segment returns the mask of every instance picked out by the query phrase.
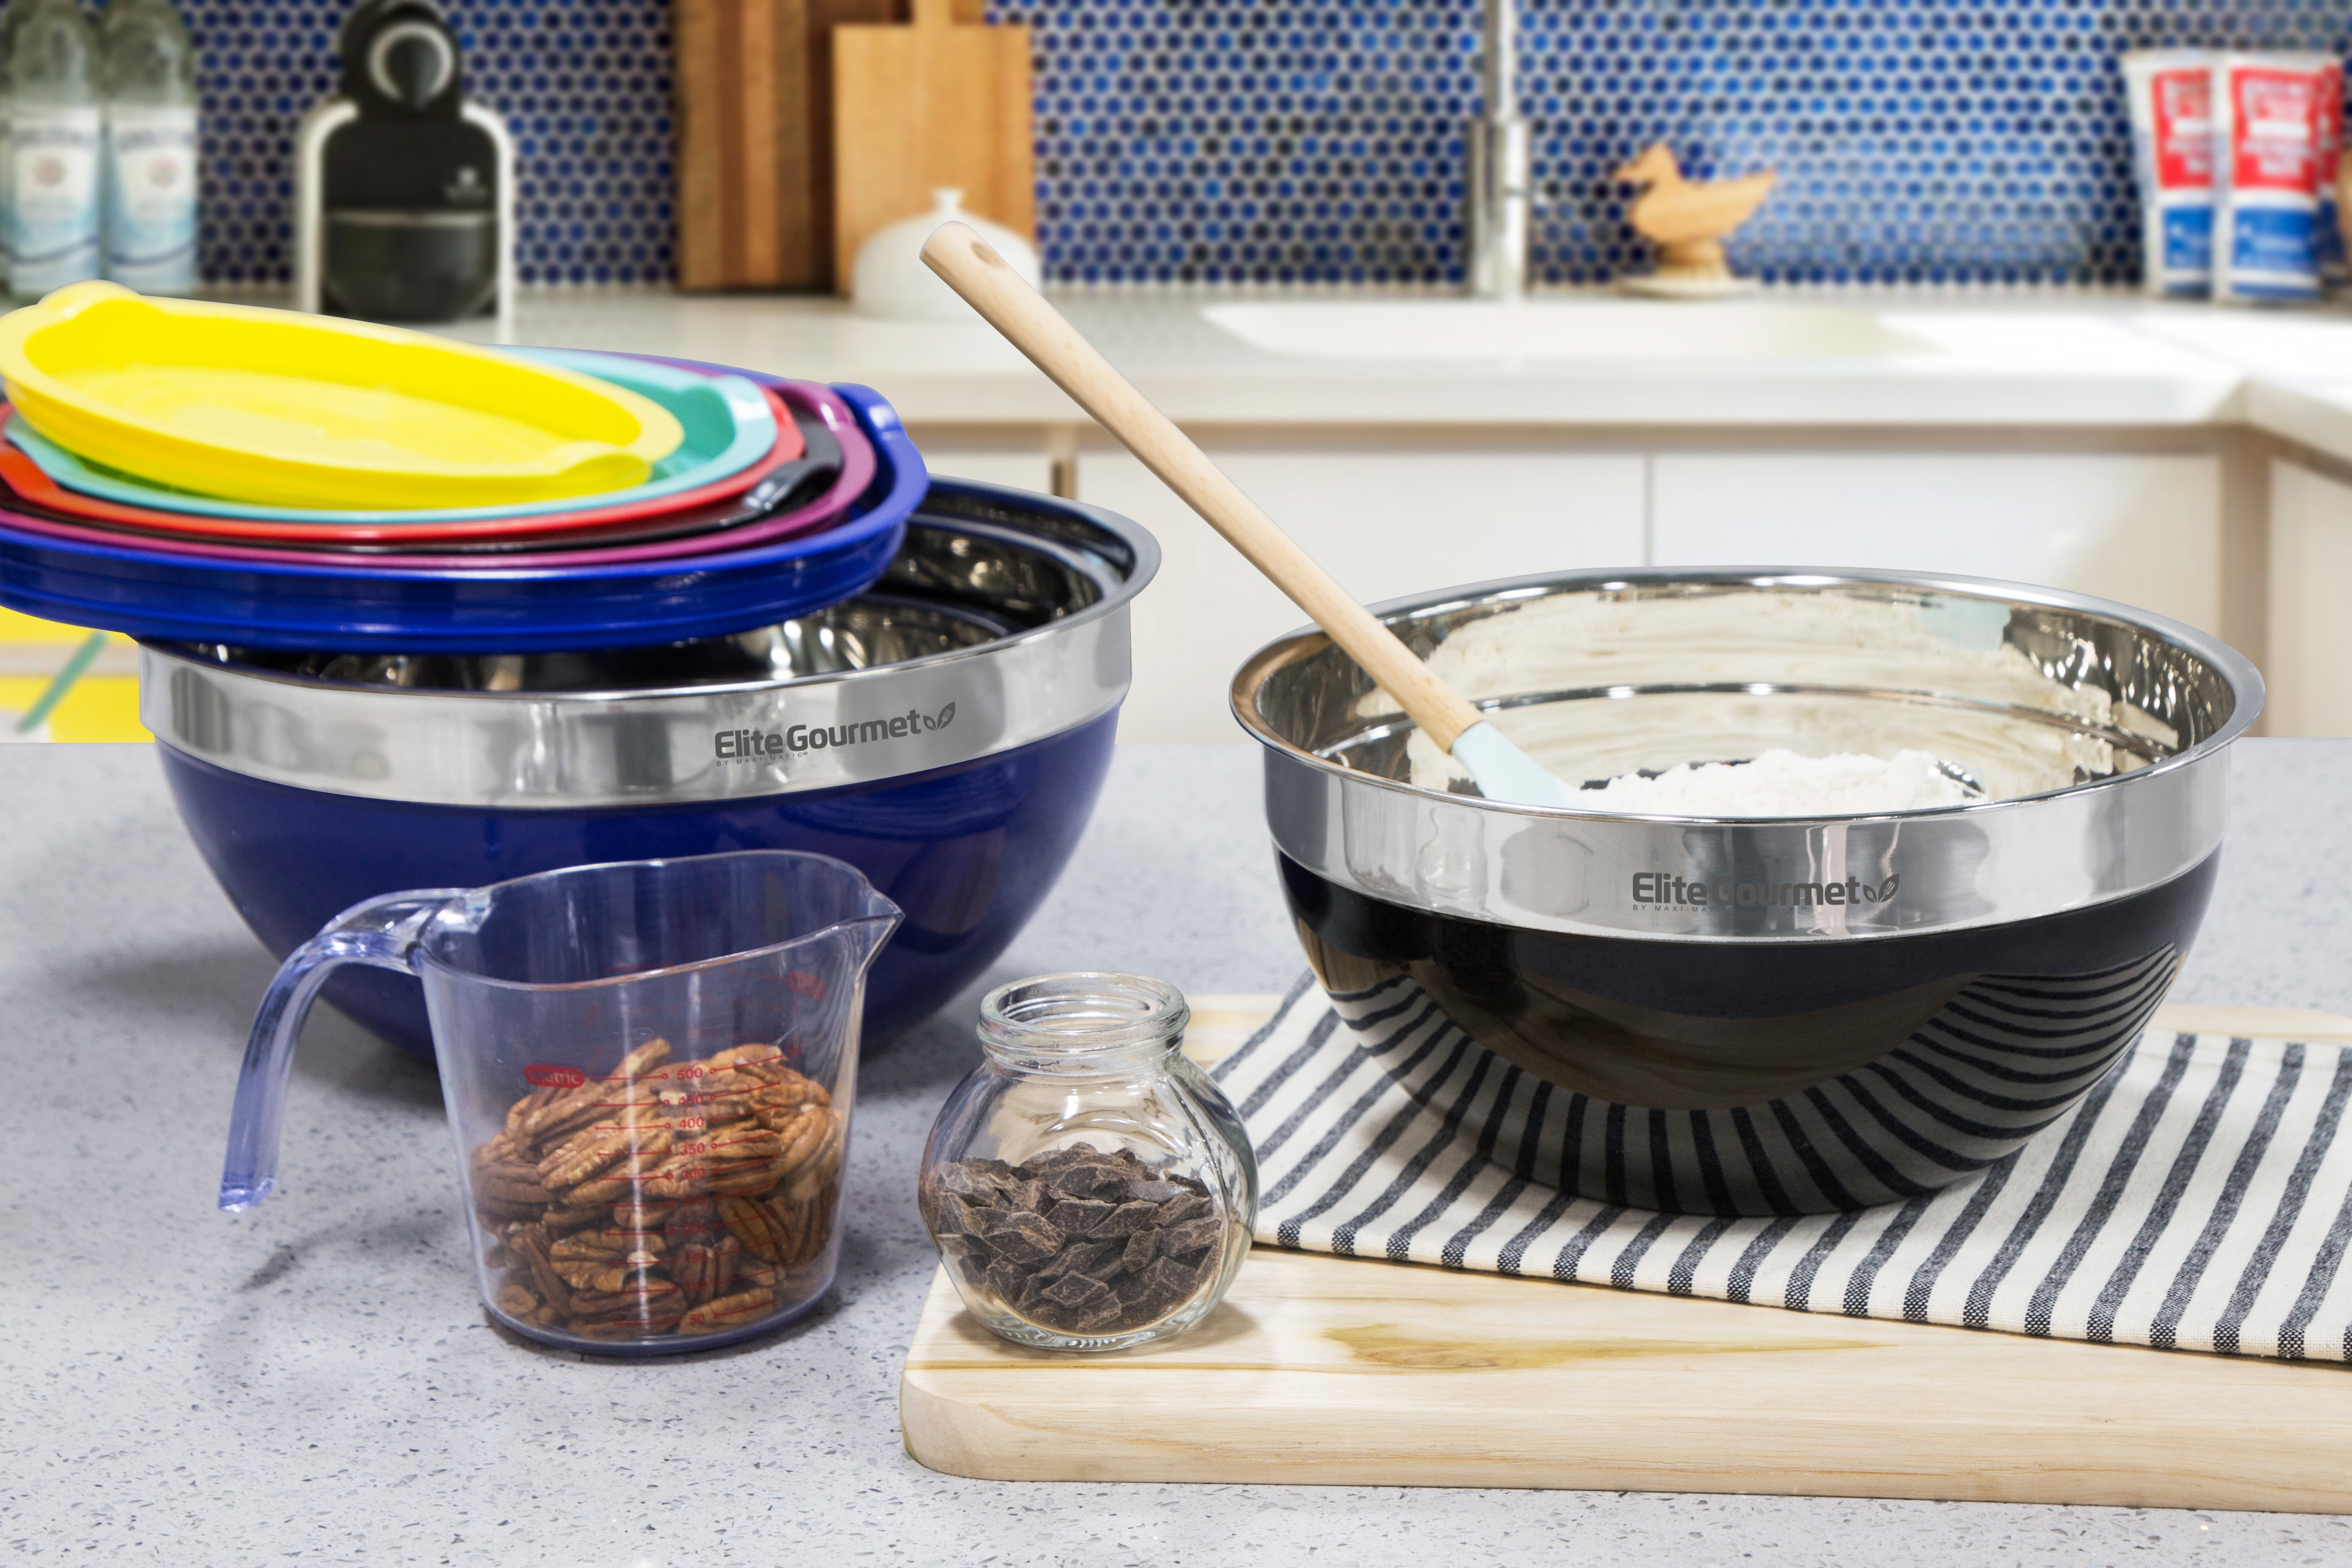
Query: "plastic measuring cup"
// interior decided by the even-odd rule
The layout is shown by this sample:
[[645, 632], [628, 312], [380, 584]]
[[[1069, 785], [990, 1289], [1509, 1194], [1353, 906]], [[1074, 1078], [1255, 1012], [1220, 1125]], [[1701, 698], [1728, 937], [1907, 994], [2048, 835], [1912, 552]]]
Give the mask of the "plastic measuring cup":
[[568, 1348], [643, 1355], [705, 1348], [773, 1329], [814, 1306], [832, 1283], [866, 969], [901, 916], [854, 868], [819, 854], [763, 850], [573, 868], [476, 889], [399, 892], [353, 906], [287, 958], [260, 1004], [238, 1083], [219, 1201], [223, 1210], [247, 1210], [271, 1194], [293, 1048], [305, 1014], [334, 967], [357, 962], [412, 973], [422, 982], [485, 1305], [512, 1331]]

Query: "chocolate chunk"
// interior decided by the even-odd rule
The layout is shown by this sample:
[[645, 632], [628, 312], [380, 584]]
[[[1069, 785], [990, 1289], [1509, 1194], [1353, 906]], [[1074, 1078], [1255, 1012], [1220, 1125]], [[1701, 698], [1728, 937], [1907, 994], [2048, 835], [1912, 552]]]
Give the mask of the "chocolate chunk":
[[1163, 1310], [1171, 1309], [1191, 1296], [1200, 1282], [1202, 1271], [1198, 1265], [1187, 1264], [1164, 1257], [1150, 1267], [1142, 1277], [1152, 1297], [1159, 1298]]
[[993, 1198], [1003, 1186], [1014, 1180], [1008, 1166], [1000, 1172], [988, 1169], [991, 1165], [1002, 1166], [1002, 1162], [961, 1161], [948, 1165], [940, 1173], [939, 1184], [947, 1193], [982, 1201]]
[[969, 1272], [984, 1272], [993, 1260], [992, 1252], [985, 1243], [979, 1238], [966, 1235], [955, 1235], [938, 1237], [940, 1251]]
[[1123, 1191], [1129, 1178], [1125, 1171], [1114, 1163], [1072, 1163], [1053, 1176], [1049, 1184], [1055, 1193], [1073, 1197], [1087, 1198], [1101, 1194], [1116, 1194]]
[[1102, 1279], [1121, 1267], [1123, 1249], [1118, 1242], [1082, 1241], [1072, 1243], [1040, 1271], [1045, 1275], [1059, 1275], [1073, 1272]]
[[1210, 1216], [1189, 1221], [1183, 1224], [1163, 1228], [1161, 1235], [1162, 1254], [1181, 1256], [1192, 1254], [1211, 1247], [1222, 1239], [1224, 1227], [1215, 1217]]
[[1063, 1237], [1044, 1217], [1033, 1213], [1015, 1212], [996, 1214], [989, 1222], [985, 1238], [998, 1259], [1015, 1264], [1037, 1264], [1057, 1254], [1063, 1243]]
[[1036, 1282], [1034, 1274], [1027, 1268], [1020, 1265], [1000, 1261], [990, 1266], [985, 1274], [985, 1285], [990, 1292], [1009, 1305], [1016, 1305], [1024, 1289]]
[[1129, 1236], [1143, 1228], [1161, 1223], [1161, 1206], [1147, 1202], [1129, 1202], [1119, 1205], [1098, 1223], [1089, 1234], [1095, 1237], [1106, 1239]]
[[967, 1203], [963, 1197], [950, 1193], [940, 1196], [929, 1219], [935, 1233], [940, 1236], [982, 1236], [991, 1210]]
[[1042, 1292], [1043, 1299], [1061, 1307], [1074, 1309], [1110, 1297], [1110, 1289], [1100, 1281], [1077, 1274], [1071, 1274], [1055, 1280]]
[[1172, 1226], [1209, 1214], [1214, 1207], [1205, 1196], [1192, 1193], [1187, 1193], [1168, 1200], [1160, 1205], [1158, 1215], [1159, 1224]]
[[1073, 1332], [1094, 1332], [1121, 1326], [1121, 1320], [1127, 1315], [1127, 1308], [1114, 1297], [1107, 1297], [1102, 1300], [1077, 1309], [1071, 1314], [1066, 1326]]
[[1057, 1202], [1049, 1212], [1050, 1222], [1063, 1236], [1073, 1237], [1087, 1235], [1105, 1218], [1113, 1213], [1113, 1205], [1091, 1198], [1066, 1197]]
[[1122, 1255], [1121, 1263], [1124, 1271], [1131, 1275], [1139, 1275], [1159, 1256], [1161, 1232], [1156, 1227], [1149, 1227], [1136, 1231], [1128, 1237]]
[[1127, 1184], [1127, 1195], [1129, 1200], [1159, 1204], [1186, 1193], [1189, 1189], [1173, 1182], [1153, 1178], [1131, 1179]]

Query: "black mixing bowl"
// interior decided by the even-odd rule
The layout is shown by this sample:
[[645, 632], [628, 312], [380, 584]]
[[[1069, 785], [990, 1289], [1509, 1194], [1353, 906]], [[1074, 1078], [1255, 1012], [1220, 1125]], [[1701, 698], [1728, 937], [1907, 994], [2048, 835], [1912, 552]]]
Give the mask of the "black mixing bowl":
[[1669, 1211], [1738, 1215], [1844, 1210], [1933, 1192], [2006, 1155], [2088, 1093], [2139, 1034], [2186, 955], [2210, 892], [2223, 826], [2227, 746], [2259, 712], [2261, 679], [2242, 657], [2192, 629], [2098, 600], [2011, 584], [1885, 573], [1730, 570], [1562, 574], [1457, 589], [1381, 606], [1381, 617], [1532, 754], [1579, 783], [1698, 762], [1741, 763], [1776, 746], [1809, 754], [1927, 750], [1970, 791], [1971, 805], [1853, 816], [1711, 819], [1522, 807], [1489, 802], [1322, 636], [1297, 634], [1259, 652], [1234, 680], [1236, 714], [1265, 747], [1266, 798], [1283, 884], [1310, 963], [1343, 1016], [1389, 1037], [1402, 1019], [1451, 1024], [1510, 1064], [1541, 1132], [1533, 1164], [1580, 1195]]

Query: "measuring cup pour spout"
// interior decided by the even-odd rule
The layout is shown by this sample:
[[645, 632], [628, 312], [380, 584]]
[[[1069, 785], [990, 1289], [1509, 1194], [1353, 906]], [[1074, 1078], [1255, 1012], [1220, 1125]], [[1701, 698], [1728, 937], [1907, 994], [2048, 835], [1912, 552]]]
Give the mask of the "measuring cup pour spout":
[[244, 1212], [266, 1199], [274, 1188], [287, 1089], [294, 1047], [304, 1019], [319, 990], [340, 964], [355, 962], [407, 973], [421, 932], [435, 916], [469, 896], [471, 889], [442, 889], [405, 891], [354, 905], [287, 958], [277, 973], [256, 1016], [237, 1083], [218, 1205], [226, 1212]]

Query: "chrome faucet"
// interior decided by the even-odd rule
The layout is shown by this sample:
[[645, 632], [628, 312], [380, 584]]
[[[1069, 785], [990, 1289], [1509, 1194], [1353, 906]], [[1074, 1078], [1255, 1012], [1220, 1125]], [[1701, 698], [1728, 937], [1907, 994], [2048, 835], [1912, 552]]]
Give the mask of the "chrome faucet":
[[1527, 123], [1517, 114], [1515, 86], [1516, 0], [1484, 0], [1480, 85], [1485, 114], [1469, 127], [1469, 290], [1479, 299], [1516, 300], [1525, 294], [1532, 216], [1530, 139]]

